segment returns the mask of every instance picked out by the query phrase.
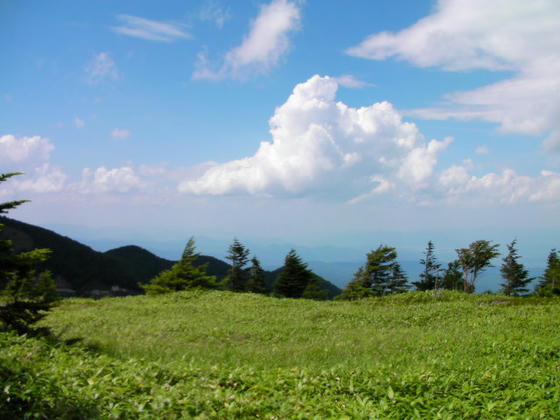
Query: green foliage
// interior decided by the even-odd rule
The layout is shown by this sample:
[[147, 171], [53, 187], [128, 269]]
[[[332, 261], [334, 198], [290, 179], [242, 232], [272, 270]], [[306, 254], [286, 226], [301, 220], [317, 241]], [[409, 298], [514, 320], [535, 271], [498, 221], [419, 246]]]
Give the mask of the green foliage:
[[[47, 259], [51, 251], [47, 249], [35, 249], [27, 252], [15, 253], [10, 240], [0, 240], [0, 290], [7, 303], [0, 307], [0, 329], [13, 329], [20, 333], [30, 332], [31, 325], [40, 319], [49, 308], [55, 297], [55, 285], [50, 272], [46, 271], [38, 274], [37, 267]], [[0, 214], [5, 213], [28, 200], [0, 203]], [[21, 173], [0, 174], [0, 182], [4, 181]], [[4, 227], [0, 223], [0, 230]]]
[[326, 300], [328, 297], [328, 291], [324, 289], [321, 289], [320, 284], [320, 277], [312, 273], [311, 277], [309, 281], [302, 294], [302, 298], [308, 299], [321, 300]]
[[238, 239], [234, 238], [233, 244], [229, 246], [227, 258], [231, 264], [226, 281], [227, 288], [232, 291], [241, 292], [246, 290], [246, 284], [248, 280], [248, 273], [245, 267], [248, 262], [248, 257], [250, 253], [249, 249], [242, 245]]
[[[19, 200], [17, 201], [13, 201], [0, 203], [0, 215], [7, 213], [9, 209], [10, 210], [15, 208], [20, 205], [24, 203], [29, 202], [29, 200]], [[13, 172], [11, 173], [6, 173], [4, 174], [0, 173], [0, 183], [6, 181], [13, 176], [22, 175], [24, 174], [20, 172]]]
[[481, 272], [487, 267], [491, 266], [490, 261], [499, 255], [499, 252], [497, 252], [498, 244], [491, 245], [492, 241], [478, 240], [470, 244], [468, 248], [456, 249], [459, 263], [462, 268], [464, 276], [464, 291], [468, 293], [474, 293], [476, 280], [479, 273]]
[[0, 418], [79, 418], [265, 418], [560, 418], [559, 393], [560, 338], [557, 333], [560, 299], [524, 298], [473, 295], [439, 290], [407, 293], [351, 302], [318, 302], [310, 300], [273, 299], [259, 295], [212, 291], [182, 292], [152, 297], [142, 296], [99, 300], [73, 299], [65, 301], [40, 323], [50, 326], [62, 339], [77, 342], [72, 345], [10, 334], [0, 334]]
[[312, 278], [312, 273], [303, 262], [294, 249], [291, 249], [285, 259], [284, 267], [276, 279], [274, 286], [274, 292], [277, 296], [295, 298], [301, 298], [305, 290]]
[[389, 294], [403, 293], [407, 291], [409, 287], [408, 283], [407, 285], [408, 279], [406, 273], [402, 269], [398, 262], [394, 262], [391, 270], [391, 274], [387, 283], [387, 289]]
[[442, 279], [442, 288], [448, 290], [464, 290], [464, 282], [463, 273], [460, 269], [460, 261], [456, 260], [449, 263], [447, 269], [445, 269]]
[[558, 256], [556, 249], [552, 249], [549, 254], [547, 260], [547, 267], [538, 285], [536, 290], [539, 295], [544, 296], [560, 295], [560, 259]]
[[206, 273], [206, 265], [194, 266], [193, 263], [199, 256], [196, 252], [195, 242], [192, 236], [187, 243], [183, 252], [181, 260], [174, 265], [168, 270], [163, 271], [148, 284], [142, 286], [147, 294], [152, 295], [199, 288], [206, 289], [216, 288], [217, 286], [214, 276], [208, 276]]
[[435, 255], [433, 242], [430, 240], [427, 245], [425, 252], [424, 251], [425, 257], [419, 261], [424, 267], [423, 271], [420, 275], [420, 281], [412, 283], [416, 286], [416, 289], [422, 291], [436, 289], [441, 287], [440, 280], [441, 282], [441, 264], [438, 263]]
[[513, 240], [510, 244], [507, 245], [508, 251], [508, 255], [503, 259], [503, 263], [501, 267], [501, 273], [505, 282], [500, 284], [503, 288], [502, 292], [506, 295], [512, 295], [517, 296], [528, 292], [527, 285], [535, 279], [533, 278], [528, 278], [528, 270], [526, 270], [522, 264], [517, 261], [520, 257], [515, 247], [517, 241]]
[[400, 293], [404, 292], [408, 289], [407, 278], [406, 274], [402, 270], [400, 264], [396, 261], [397, 255], [395, 248], [384, 245], [381, 245], [376, 249], [367, 254], [367, 260], [365, 266], [361, 267], [354, 275], [354, 278], [349, 282], [339, 298], [342, 300], [354, 300], [371, 296], [382, 296], [386, 294]]
[[262, 268], [259, 261], [255, 255], [251, 260], [251, 265], [248, 270], [248, 275], [247, 286], [246, 288], [248, 292], [264, 294], [266, 293], [266, 289], [265, 272]]

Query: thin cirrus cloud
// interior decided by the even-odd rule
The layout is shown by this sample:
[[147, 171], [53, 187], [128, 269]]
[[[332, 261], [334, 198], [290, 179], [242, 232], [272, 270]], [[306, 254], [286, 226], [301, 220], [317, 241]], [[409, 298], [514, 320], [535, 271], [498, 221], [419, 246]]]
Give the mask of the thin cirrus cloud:
[[81, 193], [87, 194], [106, 193], [127, 193], [136, 190], [141, 190], [145, 185], [132, 166], [125, 166], [111, 169], [101, 166], [94, 170], [87, 168], [83, 169], [82, 174], [82, 178], [80, 182], [73, 185], [71, 188]]
[[112, 30], [117, 33], [133, 37], [152, 41], [163, 42], [171, 42], [182, 39], [190, 39], [191, 35], [188, 33], [186, 25], [182, 24], [157, 21], [140, 17], [124, 14], [118, 14], [117, 19], [121, 21], [123, 25], [112, 27]]
[[198, 16], [200, 20], [213, 22], [218, 28], [222, 28], [227, 21], [231, 18], [231, 12], [229, 8], [223, 8], [219, 6], [213, 1], [209, 1], [204, 5], [200, 11]]
[[75, 117], [74, 120], [74, 124], [76, 128], [82, 128], [86, 125], [84, 120], [78, 117]]
[[300, 8], [295, 2], [284, 0], [275, 0], [270, 3], [262, 6], [256, 19], [252, 22], [250, 31], [241, 44], [227, 52], [220, 67], [216, 70], [213, 69], [206, 52], [199, 53], [195, 71], [192, 76], [193, 79], [219, 80], [229, 77], [237, 79], [244, 79], [254, 74], [266, 73], [272, 67], [277, 64], [281, 57], [285, 55], [290, 49], [290, 33], [298, 29], [300, 22]]
[[111, 137], [114, 139], [124, 139], [129, 138], [132, 133], [131, 131], [127, 129], [123, 129], [115, 128], [111, 133]]
[[86, 72], [87, 82], [94, 85], [108, 79], [115, 80], [119, 78], [119, 73], [116, 65], [108, 52], [101, 52], [94, 56], [87, 65], [85, 70]]
[[478, 176], [474, 174], [474, 165], [470, 160], [437, 172], [439, 156], [454, 142], [452, 138], [426, 142], [415, 124], [404, 121], [401, 115], [388, 101], [354, 109], [335, 99], [338, 86], [336, 78], [316, 76], [297, 85], [285, 103], [278, 107], [270, 120], [271, 142], [262, 142], [253, 156], [209, 166], [201, 175], [184, 179], [178, 186], [179, 192], [196, 195], [224, 195], [231, 194], [273, 196], [325, 196], [352, 204], [375, 199], [381, 195], [392, 194], [394, 200], [426, 204], [466, 202], [483, 204], [552, 201], [560, 199], [560, 173], [544, 171], [537, 177], [522, 176], [510, 169]]
[[502, 131], [507, 132], [549, 136], [543, 145], [550, 151], [559, 150], [560, 124], [558, 117], [560, 110], [560, 30], [560, 2], [553, 0], [526, 1], [522, 0], [498, 0], [489, 2], [485, 0], [439, 0], [433, 14], [398, 32], [383, 32], [370, 35], [359, 44], [346, 49], [348, 54], [366, 59], [383, 60], [391, 58], [408, 61], [419, 67], [440, 67], [447, 71], [460, 71], [481, 69], [493, 71], [505, 70], [513, 72], [513, 77], [472, 90], [449, 93], [445, 97], [442, 106], [412, 110], [409, 114], [428, 119], [457, 119], [464, 120], [477, 119], [497, 123]]
[[338, 84], [347, 88], [359, 89], [362, 88], [375, 86], [372, 84], [358, 79], [354, 76], [350, 74], [347, 74], [339, 76], [333, 78]]

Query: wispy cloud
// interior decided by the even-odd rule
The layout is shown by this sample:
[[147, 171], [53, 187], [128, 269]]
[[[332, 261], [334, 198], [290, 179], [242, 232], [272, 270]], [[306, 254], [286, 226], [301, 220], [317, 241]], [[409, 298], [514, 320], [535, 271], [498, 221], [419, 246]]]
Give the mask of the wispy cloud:
[[74, 124], [77, 128], [81, 128], [85, 127], [85, 122], [84, 120], [79, 118], [80, 117], [75, 117], [74, 120]]
[[223, 64], [216, 70], [211, 69], [206, 52], [199, 54], [196, 70], [193, 74], [193, 79], [204, 79], [215, 80], [230, 77], [240, 79], [244, 79], [254, 74], [266, 73], [271, 67], [277, 64], [280, 59], [290, 48], [289, 33], [299, 28], [300, 18], [300, 7], [292, 1], [286, 0], [275, 0], [270, 3], [261, 7], [260, 13], [251, 24], [250, 32], [239, 46], [229, 51], [225, 56]]
[[338, 84], [344, 87], [349, 88], [353, 88], [357, 89], [361, 88], [374, 86], [373, 84], [357, 79], [356, 77], [350, 74], [347, 74], [339, 76], [333, 78]]
[[[472, 90], [456, 92], [446, 95], [443, 106], [413, 110], [408, 114], [428, 119], [458, 119], [462, 120], [479, 119], [499, 124], [501, 131], [537, 135], [560, 131], [558, 91], [560, 90], [560, 38], [558, 30], [560, 26], [560, 3], [556, 0], [542, 0], [531, 2], [524, 0], [468, 0], [439, 0], [435, 12], [399, 32], [383, 32], [371, 35], [359, 44], [348, 49], [347, 54], [377, 61], [392, 58], [406, 60], [419, 67], [429, 67], [436, 66], [448, 71], [483, 69], [494, 71], [505, 70], [513, 71], [515, 75], [508, 79]], [[548, 148], [554, 141], [550, 140], [543, 145]]]
[[88, 64], [86, 67], [87, 82], [91, 84], [96, 84], [106, 79], [111, 79], [116, 80], [119, 76], [118, 70], [114, 62], [110, 56], [108, 52], [101, 52], [94, 57]]
[[135, 16], [124, 14], [118, 14], [117, 19], [124, 23], [120, 26], [111, 27], [114, 32], [134, 37], [153, 41], [166, 42], [172, 42], [181, 39], [187, 39], [192, 37], [187, 30], [187, 26], [183, 24], [157, 21]]
[[482, 146], [478, 146], [475, 150], [475, 153], [481, 155], [486, 155], [490, 153], [490, 152], [489, 148], [485, 145], [480, 145]]
[[213, 1], [209, 0], [202, 8], [199, 13], [199, 19], [203, 21], [210, 21], [214, 23], [218, 28], [222, 28], [227, 21], [231, 18], [231, 13], [229, 8], [225, 8], [221, 7]]
[[132, 134], [130, 130], [126, 129], [122, 129], [116, 128], [111, 133], [112, 138], [117, 139], [125, 139], [129, 137]]

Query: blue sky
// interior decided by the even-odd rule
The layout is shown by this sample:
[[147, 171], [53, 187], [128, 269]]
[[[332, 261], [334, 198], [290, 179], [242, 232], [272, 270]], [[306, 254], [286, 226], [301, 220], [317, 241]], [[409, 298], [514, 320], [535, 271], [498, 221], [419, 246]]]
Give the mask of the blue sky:
[[[316, 250], [327, 246], [355, 251], [358, 258], [383, 241], [397, 246], [403, 255], [420, 257], [425, 243], [432, 238], [445, 258], [452, 258], [453, 250], [477, 239], [491, 239], [502, 244], [518, 237], [521, 253], [534, 265], [544, 260], [560, 234], [560, 3], [555, 0], [526, 1], [508, 0], [373, 1], [287, 0], [230, 2], [214, 0], [150, 2], [74, 1], [41, 2], [0, 0], [0, 170], [26, 172], [1, 186], [0, 199], [30, 198], [33, 202], [10, 213], [12, 217], [58, 230], [85, 241], [136, 242], [158, 252], [193, 235], [200, 238], [201, 251], [222, 257], [234, 235], [251, 245], [256, 254], [270, 243]], [[325, 259], [336, 259], [326, 251]]]

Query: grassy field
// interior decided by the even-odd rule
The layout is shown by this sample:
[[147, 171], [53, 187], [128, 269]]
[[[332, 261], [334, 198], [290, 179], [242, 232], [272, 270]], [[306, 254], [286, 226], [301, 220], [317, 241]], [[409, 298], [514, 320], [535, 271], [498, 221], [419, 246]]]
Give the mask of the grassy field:
[[509, 298], [486, 295], [471, 296], [450, 292], [416, 292], [384, 298], [350, 302], [322, 302], [271, 298], [255, 295], [224, 292], [184, 292], [154, 297], [143, 296], [97, 300], [67, 299], [42, 322], [52, 330], [56, 339], [21, 337], [5, 333], [0, 336], [0, 418], [20, 417], [25, 413], [45, 418], [453, 418], [560, 418], [560, 299]]

